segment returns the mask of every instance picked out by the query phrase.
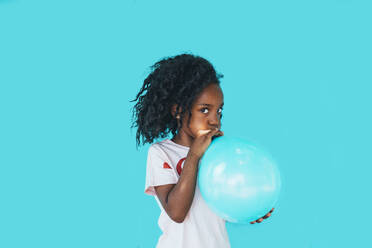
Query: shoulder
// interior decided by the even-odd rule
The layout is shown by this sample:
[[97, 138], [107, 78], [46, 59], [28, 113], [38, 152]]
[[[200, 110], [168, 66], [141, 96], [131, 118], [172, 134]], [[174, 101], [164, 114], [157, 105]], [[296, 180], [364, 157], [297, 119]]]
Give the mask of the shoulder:
[[153, 143], [149, 148], [148, 152], [148, 156], [150, 159], [153, 158], [159, 158], [171, 163], [177, 163], [177, 160], [178, 162], [180, 158], [186, 157], [188, 152], [188, 148], [176, 144], [168, 139], [166, 139], [159, 142]]
[[169, 165], [171, 165], [173, 160], [172, 159], [174, 156], [170, 150], [165, 146], [164, 147], [163, 141], [162, 141], [155, 143], [151, 144], [148, 150], [147, 161], [148, 166], [150, 167], [161, 168], [165, 168], [163, 163], [165, 163], [170, 167]]
[[164, 144], [166, 141], [167, 140], [164, 140], [151, 144], [148, 150], [149, 152], [151, 152], [149, 151], [154, 152], [158, 150], [161, 150], [164, 145]]
[[148, 155], [155, 155], [157, 154], [162, 155], [166, 155], [166, 152], [167, 140], [168, 139], [164, 140], [151, 144], [148, 150]]

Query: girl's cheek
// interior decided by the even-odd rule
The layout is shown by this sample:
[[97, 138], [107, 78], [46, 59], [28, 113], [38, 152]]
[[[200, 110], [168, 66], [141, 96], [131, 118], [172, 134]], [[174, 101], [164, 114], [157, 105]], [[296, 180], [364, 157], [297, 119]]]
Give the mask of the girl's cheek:
[[197, 133], [199, 130], [208, 130], [208, 127], [203, 123], [199, 123], [195, 125], [195, 129]]

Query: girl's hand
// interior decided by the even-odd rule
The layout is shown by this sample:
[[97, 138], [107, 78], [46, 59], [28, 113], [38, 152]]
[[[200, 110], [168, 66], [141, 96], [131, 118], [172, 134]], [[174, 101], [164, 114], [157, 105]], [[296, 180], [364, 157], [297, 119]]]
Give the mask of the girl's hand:
[[213, 136], [223, 136], [223, 132], [217, 128], [213, 130], [199, 130], [197, 136], [194, 140], [190, 148], [189, 152], [198, 157], [199, 158], [201, 158], [210, 144]]
[[262, 219], [266, 219], [271, 216], [272, 211], [273, 213], [274, 208], [272, 208], [272, 209], [269, 213], [264, 216], [260, 218], [255, 221], [250, 222], [250, 224], [259, 223], [260, 223], [264, 220]]

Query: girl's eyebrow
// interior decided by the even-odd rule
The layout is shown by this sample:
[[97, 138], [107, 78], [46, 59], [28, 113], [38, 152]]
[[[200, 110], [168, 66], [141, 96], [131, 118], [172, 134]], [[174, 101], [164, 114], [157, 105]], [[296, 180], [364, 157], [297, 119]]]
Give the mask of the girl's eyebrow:
[[[210, 107], [214, 105], [211, 104], [201, 103], [202, 104], [197, 104], [199, 105], [206, 106]], [[224, 103], [223, 103], [219, 106], [222, 107], [223, 107]]]

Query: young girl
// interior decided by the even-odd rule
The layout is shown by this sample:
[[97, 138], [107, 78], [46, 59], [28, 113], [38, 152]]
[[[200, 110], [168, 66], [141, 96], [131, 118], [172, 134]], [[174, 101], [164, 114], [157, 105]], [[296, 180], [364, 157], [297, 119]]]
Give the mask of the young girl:
[[[206, 204], [201, 195], [196, 182], [199, 162], [214, 136], [223, 136], [221, 129], [222, 110], [224, 102], [223, 93], [219, 85], [223, 75], [217, 73], [213, 67], [206, 59], [189, 54], [182, 54], [160, 60], [151, 67], [152, 71], [145, 80], [141, 89], [133, 101], [137, 101], [133, 110], [134, 121], [132, 127], [137, 126], [136, 140], [138, 145], [153, 142], [148, 151], [145, 189], [145, 193], [154, 196], [161, 210], [158, 222], [160, 228], [163, 232], [158, 241], [157, 248], [226, 248], [230, 246], [224, 220], [215, 214]], [[156, 138], [166, 138], [164, 140], [154, 143]], [[167, 134], [172, 134], [173, 138], [167, 139]]]

